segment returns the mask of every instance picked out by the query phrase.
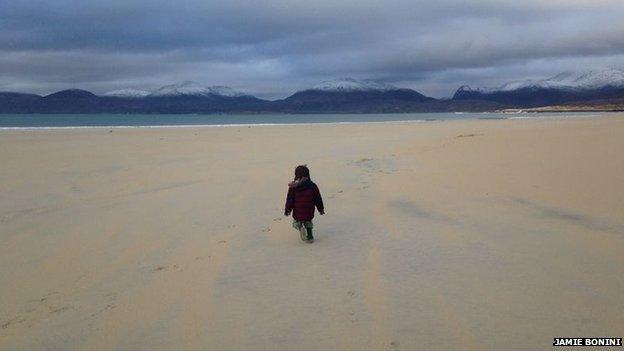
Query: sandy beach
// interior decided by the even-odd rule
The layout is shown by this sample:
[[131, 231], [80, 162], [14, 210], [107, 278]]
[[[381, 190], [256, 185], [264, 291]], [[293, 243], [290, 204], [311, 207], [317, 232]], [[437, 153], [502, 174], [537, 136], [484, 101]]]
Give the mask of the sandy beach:
[[[624, 114], [606, 117], [511, 120], [477, 120], [373, 124], [122, 129], [2, 130], [0, 139], [0, 350], [534, 350], [551, 348], [554, 337], [624, 337]], [[283, 212], [284, 198], [295, 166], [306, 162], [323, 195], [327, 214], [315, 217], [315, 244], [303, 244]]]

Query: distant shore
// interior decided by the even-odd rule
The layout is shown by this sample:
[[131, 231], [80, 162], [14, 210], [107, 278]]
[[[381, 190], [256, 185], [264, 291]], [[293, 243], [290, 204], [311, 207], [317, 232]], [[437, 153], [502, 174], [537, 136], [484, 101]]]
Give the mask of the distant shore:
[[505, 109], [498, 112], [505, 113], [554, 113], [597, 112], [624, 112], [624, 104], [607, 104], [605, 105], [559, 105], [539, 107], [532, 108], [516, 109]]
[[[596, 117], [597, 113], [592, 111], [576, 112], [569, 112], [563, 115], [558, 112], [534, 114], [514, 110], [505, 112], [491, 113], [487, 112], [473, 113], [456, 112], [450, 113], [389, 113], [349, 114], [345, 113], [337, 114], [238, 114], [234, 113], [228, 114], [53, 114], [0, 114], [0, 130], [45, 128], [49, 129], [74, 128], [138, 128], [189, 127], [247, 126], [268, 125], [280, 126], [285, 125], [344, 124], [373, 123], [392, 123], [429, 122], [449, 120], [494, 119], [535, 118], [544, 118], [548, 117], [561, 118], [586, 117]], [[597, 116], [608, 116], [614, 114], [606, 112]]]

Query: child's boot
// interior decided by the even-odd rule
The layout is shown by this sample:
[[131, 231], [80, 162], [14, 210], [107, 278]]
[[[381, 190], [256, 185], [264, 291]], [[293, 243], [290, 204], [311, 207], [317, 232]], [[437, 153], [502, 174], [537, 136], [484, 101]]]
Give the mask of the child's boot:
[[303, 223], [301, 223], [299, 229], [300, 233], [300, 237], [302, 241], [307, 241], [308, 239], [307, 229]]
[[305, 240], [309, 243], [313, 243], [314, 241], [313, 233], [312, 232], [312, 228], [306, 228], [307, 232], [307, 240]]

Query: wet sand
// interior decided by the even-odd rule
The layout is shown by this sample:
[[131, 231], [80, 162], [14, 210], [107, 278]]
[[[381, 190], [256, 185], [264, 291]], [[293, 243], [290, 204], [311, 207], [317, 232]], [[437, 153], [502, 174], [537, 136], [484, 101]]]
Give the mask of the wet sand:
[[[624, 115], [599, 118], [449, 121], [417, 123], [196, 128], [0, 131], [0, 350], [518, 350], [550, 349], [553, 337], [624, 336]], [[295, 166], [306, 162], [323, 195], [327, 214], [315, 218], [316, 243], [303, 244], [282, 213], [287, 184]]]

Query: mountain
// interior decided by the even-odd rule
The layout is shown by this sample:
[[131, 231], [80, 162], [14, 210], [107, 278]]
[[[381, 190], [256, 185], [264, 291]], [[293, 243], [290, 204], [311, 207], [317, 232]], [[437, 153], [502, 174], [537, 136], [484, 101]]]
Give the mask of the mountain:
[[141, 109], [147, 113], [205, 113], [228, 112], [254, 112], [262, 109], [266, 101], [226, 86], [206, 86], [196, 82], [186, 81], [181, 83], [168, 85], [162, 87], [152, 92], [147, 96], [141, 99], [135, 99], [137, 104], [141, 105]]
[[160, 97], [165, 96], [169, 97], [180, 96], [208, 96], [237, 97], [245, 96], [248, 95], [244, 93], [225, 86], [206, 86], [196, 82], [190, 81], [186, 81], [181, 83], [168, 85], [162, 87], [156, 90], [149, 95], [151, 97]]
[[192, 96], [210, 96], [237, 97], [248, 96], [248, 94], [233, 89], [233, 88], [225, 86], [205, 86], [199, 83], [191, 81], [187, 81], [176, 84], [166, 85], [151, 92], [149, 91], [134, 89], [130, 88], [111, 91], [101, 95], [105, 97], [136, 98], [153, 97], [169, 97]]
[[336, 80], [326, 81], [295, 93], [285, 99], [272, 102], [270, 107], [277, 110], [287, 112], [303, 112], [307, 113], [322, 112], [356, 113], [369, 112], [400, 112], [425, 110], [429, 111], [431, 107], [426, 103], [432, 103], [436, 100], [423, 95], [412, 89], [400, 88], [390, 85], [363, 80], [357, 80], [350, 78], [341, 78]]
[[348, 78], [341, 78], [333, 80], [325, 81], [315, 85], [308, 90], [335, 92], [344, 92], [367, 91], [381, 91], [398, 90], [398, 88], [391, 85], [379, 83], [369, 80], [358, 80], [346, 77]]
[[33, 94], [22, 93], [12, 92], [0, 92], [0, 113], [32, 113], [36, 111], [36, 109], [42, 98], [41, 96]]
[[0, 113], [167, 113], [171, 114], [196, 113], [394, 113], [421, 112], [470, 112], [493, 111], [509, 108], [528, 108], [548, 106], [582, 106], [586, 108], [618, 108], [624, 100], [624, 72], [616, 70], [565, 72], [547, 79], [514, 81], [495, 88], [472, 88], [464, 85], [456, 91], [452, 99], [435, 99], [424, 95], [415, 90], [372, 81], [343, 78], [321, 82], [281, 100], [267, 101], [225, 86], [208, 86], [190, 81], [167, 85], [150, 92], [131, 88], [116, 90], [100, 95], [78, 89], [63, 90], [46, 96], [11, 92], [0, 92]]
[[610, 69], [606, 70], [590, 70], [575, 72], [564, 72], [549, 78], [541, 80], [535, 80], [513, 81], [496, 88], [472, 88], [468, 86], [463, 86], [458, 89], [453, 96], [453, 100], [481, 100], [492, 101], [514, 107], [533, 107], [603, 99], [607, 99], [624, 97], [624, 72], [617, 70]]
[[78, 89], [67, 89], [43, 97], [39, 103], [37, 108], [38, 112], [49, 113], [98, 113], [100, 110], [100, 99], [102, 99], [89, 91]]
[[79, 100], [83, 100], [96, 99], [97, 97], [96, 95], [88, 91], [79, 89], [69, 89], [65, 90], [50, 94], [44, 97], [45, 100], [52, 101], [64, 101]]
[[101, 96], [108, 97], [131, 98], [142, 98], [147, 96], [150, 95], [150, 92], [143, 90], [134, 89], [130, 88], [126, 88], [128, 89], [123, 89], [111, 91], [104, 94]]
[[86, 90], [74, 89], [64, 90], [42, 97], [37, 95], [6, 92], [0, 92], [0, 113], [170, 113], [174, 114], [189, 113], [251, 112], [262, 111], [267, 101], [240, 92], [228, 87], [220, 86], [207, 87], [193, 82], [185, 82], [178, 84], [168, 85], [151, 92], [133, 89], [127, 89], [115, 90], [98, 96]]

